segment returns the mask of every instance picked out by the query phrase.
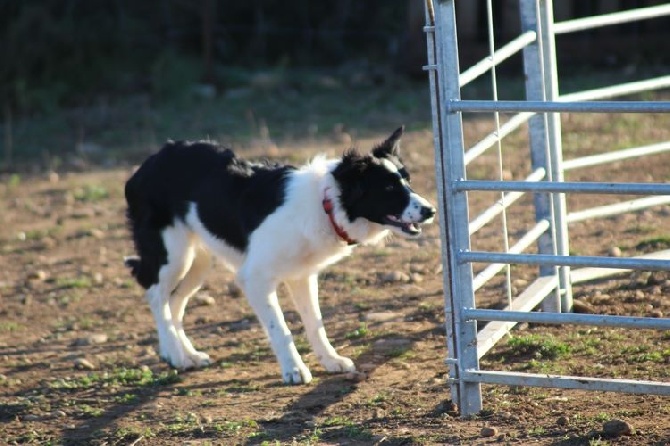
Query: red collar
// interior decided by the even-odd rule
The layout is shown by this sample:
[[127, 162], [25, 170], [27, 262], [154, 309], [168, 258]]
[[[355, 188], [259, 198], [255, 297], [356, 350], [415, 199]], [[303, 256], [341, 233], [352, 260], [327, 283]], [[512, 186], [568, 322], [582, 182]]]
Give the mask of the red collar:
[[336, 223], [333, 213], [333, 206], [332, 202], [330, 198], [324, 197], [322, 202], [323, 208], [325, 212], [328, 216], [331, 224], [336, 234], [344, 241], [349, 245], [354, 245], [358, 243], [358, 242], [350, 238], [348, 234], [341, 226]]

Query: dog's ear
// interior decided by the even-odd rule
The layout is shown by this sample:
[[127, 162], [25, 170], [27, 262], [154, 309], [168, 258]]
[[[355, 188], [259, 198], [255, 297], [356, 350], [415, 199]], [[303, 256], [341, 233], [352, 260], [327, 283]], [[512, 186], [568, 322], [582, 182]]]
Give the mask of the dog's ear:
[[399, 156], [399, 153], [401, 138], [404, 131], [404, 126], [402, 126], [394, 131], [392, 135], [387, 139], [383, 142], [374, 148], [373, 147], [372, 153], [375, 157], [380, 158], [392, 156]]

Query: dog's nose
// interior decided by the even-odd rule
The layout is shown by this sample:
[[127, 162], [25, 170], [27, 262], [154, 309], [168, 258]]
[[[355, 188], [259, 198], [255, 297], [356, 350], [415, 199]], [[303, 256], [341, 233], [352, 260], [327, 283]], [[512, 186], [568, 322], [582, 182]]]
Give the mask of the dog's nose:
[[432, 218], [434, 217], [436, 213], [436, 209], [434, 207], [430, 206], [422, 206], [420, 212], [421, 216], [423, 220], [427, 220]]

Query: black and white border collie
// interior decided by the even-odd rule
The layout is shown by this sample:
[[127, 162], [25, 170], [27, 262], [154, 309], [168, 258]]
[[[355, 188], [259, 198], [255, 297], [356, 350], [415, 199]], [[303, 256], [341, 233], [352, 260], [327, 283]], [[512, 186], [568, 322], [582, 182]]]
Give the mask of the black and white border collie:
[[143, 287], [157, 325], [160, 356], [177, 369], [199, 368], [211, 363], [208, 355], [195, 349], [183, 330], [183, 318], [188, 300], [199, 288], [215, 254], [237, 273], [236, 279], [266, 332], [286, 383], [309, 383], [313, 377], [300, 357], [279, 305], [276, 290], [280, 281], [286, 284], [304, 324], [306, 336], [320, 363], [329, 372], [355, 371], [352, 360], [337, 353], [327, 338], [318, 302], [317, 274], [325, 267], [350, 254], [356, 245], [378, 242], [391, 232], [414, 238], [421, 233], [420, 225], [434, 220], [435, 208], [411, 189], [409, 175], [402, 163], [398, 151], [403, 129], [399, 129], [365, 156], [352, 149], [336, 160], [319, 156], [301, 168], [268, 163], [254, 164], [237, 158], [233, 152], [208, 142], [169, 142], [157, 153], [149, 157], [126, 183], [127, 215], [137, 255], [125, 259], [138, 283]]

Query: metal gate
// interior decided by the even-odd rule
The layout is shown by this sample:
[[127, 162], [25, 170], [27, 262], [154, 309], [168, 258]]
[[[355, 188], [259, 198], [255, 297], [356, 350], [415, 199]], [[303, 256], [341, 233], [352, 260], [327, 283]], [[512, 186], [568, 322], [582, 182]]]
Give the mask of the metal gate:
[[[670, 141], [567, 160], [562, 160], [560, 112], [605, 113], [670, 113], [670, 103], [657, 101], [590, 101], [670, 87], [670, 76], [559, 96], [555, 44], [556, 35], [592, 28], [670, 15], [670, 4], [554, 23], [551, 0], [519, 0], [521, 35], [496, 50], [491, 0], [487, 1], [489, 56], [461, 73], [459, 65], [455, 0], [426, 0], [426, 11], [429, 82], [431, 89], [437, 184], [440, 211], [449, 377], [452, 398], [464, 417], [482, 410], [481, 383], [670, 395], [670, 383], [664, 382], [597, 378], [480, 370], [479, 359], [518, 322], [586, 325], [670, 330], [670, 319], [572, 313], [572, 283], [600, 278], [627, 270], [670, 270], [670, 251], [636, 257], [578, 256], [569, 254], [568, 223], [670, 203], [670, 183], [564, 182], [564, 171], [670, 150]], [[485, 151], [499, 146], [502, 139], [527, 122], [532, 170], [523, 181], [497, 180], [471, 180], [466, 176], [466, 166]], [[475, 292], [498, 273], [518, 264], [538, 265], [537, 278], [515, 297], [508, 291], [508, 305], [502, 310], [476, 308]], [[526, 101], [498, 100], [496, 66], [519, 51], [523, 52]], [[511, 247], [506, 230], [506, 212], [527, 192], [533, 193], [535, 224]], [[566, 193], [636, 195], [644, 197], [572, 213], [566, 210]], [[467, 113], [493, 113], [496, 129], [471, 147], [464, 147], [463, 115]], [[496, 218], [502, 218], [505, 248], [500, 252], [471, 250], [471, 242], [479, 230]], [[461, 88], [488, 71], [491, 75], [492, 100], [461, 100]], [[484, 211], [470, 220], [468, 191], [497, 191], [500, 198]], [[501, 126], [501, 112], [515, 114]], [[488, 265], [475, 275], [473, 263]], [[477, 329], [477, 321], [489, 321], [481, 331]], [[524, 253], [535, 243], [537, 254]], [[511, 290], [508, 272], [506, 289]], [[543, 312], [531, 312], [539, 305]]]

